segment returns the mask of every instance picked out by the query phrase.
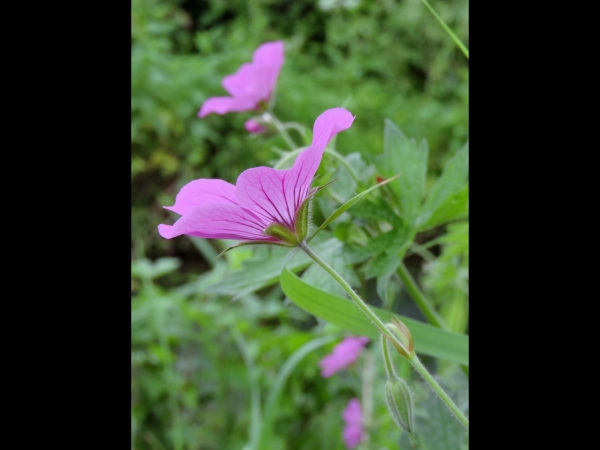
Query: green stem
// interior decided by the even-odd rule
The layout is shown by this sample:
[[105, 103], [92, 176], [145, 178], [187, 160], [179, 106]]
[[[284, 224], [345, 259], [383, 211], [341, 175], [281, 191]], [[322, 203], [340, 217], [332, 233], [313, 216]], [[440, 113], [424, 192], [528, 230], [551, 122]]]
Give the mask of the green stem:
[[363, 421], [367, 426], [365, 427], [362, 441], [365, 448], [369, 448], [370, 434], [372, 422], [373, 410], [373, 389], [374, 367], [374, 357], [372, 352], [367, 349], [364, 353], [364, 364], [362, 374], [362, 401]]
[[437, 327], [450, 332], [450, 328], [440, 315], [435, 310], [431, 304], [418, 287], [402, 261], [398, 268], [398, 273], [405, 287], [417, 305], [429, 322]]
[[[448, 324], [444, 320], [435, 310], [431, 304], [418, 287], [402, 261], [398, 269], [399, 275], [407, 290], [419, 308], [430, 323], [438, 327], [447, 331], [452, 331]], [[461, 368], [467, 377], [469, 375], [469, 371], [467, 366], [461, 364]]]
[[352, 288], [337, 272], [310, 249], [306, 243], [303, 242], [299, 245], [302, 250], [318, 264], [326, 270], [342, 287], [355, 302], [360, 309], [370, 318], [382, 334], [397, 342], [400, 346], [405, 347], [387, 328], [381, 320], [366, 304], [356, 293]]
[[361, 183], [360, 182], [358, 177], [350, 165], [344, 157], [344, 156], [332, 149], [326, 148], [324, 152], [329, 155], [332, 156], [338, 160], [348, 171], [357, 184]]
[[450, 398], [442, 388], [430, 374], [415, 354], [409, 361], [412, 365], [428, 383], [450, 409], [451, 411], [464, 426], [469, 430], [469, 421], [468, 419]]
[[306, 128], [302, 125], [296, 122], [287, 122], [282, 124], [285, 129], [295, 129], [298, 133], [306, 145], [310, 145], [310, 141], [308, 139], [307, 132]]
[[386, 339], [382, 335], [381, 339], [382, 351], [384, 358], [385, 365], [388, 378], [391, 378], [396, 375], [394, 367], [391, 362], [391, 361], [387, 339]]
[[[387, 328], [381, 320], [354, 291], [346, 281], [330, 266], [311, 250], [304, 241], [299, 245], [302, 250], [333, 277], [351, 297], [359, 307], [374, 323], [380, 332], [396, 343], [402, 348], [406, 346], [392, 333]], [[411, 353], [407, 358], [412, 365], [431, 386], [434, 390], [463, 424], [468, 430], [468, 420], [421, 363], [415, 353]], [[391, 361], [389, 363], [391, 367]]]
[[288, 133], [282, 123], [272, 112], [268, 111], [263, 114], [263, 117], [266, 116], [266, 119], [270, 121], [281, 135], [289, 146], [292, 151], [298, 148], [298, 147], [294, 141]]
[[469, 52], [465, 45], [459, 39], [446, 24], [426, 0], [421, 0], [429, 10], [437, 19], [456, 44], [461, 50], [465, 56], [469, 59]]

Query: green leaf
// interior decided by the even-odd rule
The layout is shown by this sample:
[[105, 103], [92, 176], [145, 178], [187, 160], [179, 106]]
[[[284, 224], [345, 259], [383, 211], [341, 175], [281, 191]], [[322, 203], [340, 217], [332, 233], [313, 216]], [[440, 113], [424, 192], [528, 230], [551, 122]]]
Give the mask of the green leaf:
[[375, 189], [397, 178], [400, 175], [395, 175], [384, 181], [375, 185], [368, 189], [360, 193], [353, 197], [338, 208], [306, 241], [307, 243], [326, 227], [330, 223], [351, 207], [357, 202], [365, 195]]
[[[391, 272], [387, 272], [377, 277], [377, 281], [376, 288], [378, 294], [383, 303], [387, 306], [391, 306], [395, 297], [400, 291], [401, 281], [395, 277], [395, 273]], [[394, 282], [389, 282], [393, 279], [394, 277]]]
[[442, 174], [431, 189], [423, 206], [419, 226], [419, 230], [425, 230], [435, 226], [463, 216], [468, 213], [468, 196], [469, 190], [468, 186], [469, 164], [469, 146], [467, 142], [447, 163]]
[[[398, 256], [398, 251], [387, 253], [382, 253], [378, 255], [370, 261], [366, 268], [365, 277], [367, 280], [375, 277], [384, 276], [388, 274], [394, 273], [401, 262], [403, 258]], [[406, 245], [403, 254], [408, 246]]]
[[[379, 332], [371, 322], [354, 303], [341, 297], [324, 292], [306, 283], [287, 269], [283, 269], [280, 278], [281, 287], [286, 295], [301, 308], [318, 317], [341, 327], [354, 334], [376, 339], [379, 337]], [[395, 314], [393, 315], [397, 317], [407, 325], [413, 335], [415, 350], [419, 353], [429, 355], [444, 360], [454, 362], [467, 366], [469, 362], [468, 353], [468, 336], [442, 330], [407, 317]], [[390, 320], [392, 314], [379, 308], [370, 307], [385, 323]]]
[[423, 140], [419, 146], [414, 139], [409, 139], [387, 118], [384, 122], [384, 153], [376, 159], [376, 164], [380, 173], [385, 177], [395, 174], [401, 174], [400, 178], [389, 186], [396, 197], [401, 215], [408, 224], [413, 225], [419, 214], [423, 195], [426, 177], [428, 150], [427, 143]]
[[400, 217], [398, 217], [391, 207], [389, 203], [382, 198], [378, 198], [372, 201], [366, 200], [357, 205], [353, 209], [353, 216], [367, 219], [371, 219], [379, 221], [384, 221], [395, 227], [402, 227], [402, 221]]
[[273, 423], [277, 409], [277, 403], [287, 380], [298, 363], [311, 352], [322, 346], [327, 344], [340, 337], [337, 333], [317, 338], [308, 342], [296, 351], [288, 358], [279, 371], [276, 379], [268, 395], [264, 411], [264, 415], [260, 435], [258, 449], [268, 448], [267, 443], [271, 442], [273, 430]]
[[[378, 235], [368, 241], [367, 244], [361, 247], [349, 246], [347, 250], [348, 258], [348, 262], [353, 263], [364, 261], [366, 258], [377, 255], [378, 256], [384, 253], [401, 260], [404, 254], [410, 245], [414, 236], [407, 227], [399, 227], [389, 231]], [[371, 276], [379, 275], [376, 270]], [[379, 264], [373, 260], [372, 264]]]

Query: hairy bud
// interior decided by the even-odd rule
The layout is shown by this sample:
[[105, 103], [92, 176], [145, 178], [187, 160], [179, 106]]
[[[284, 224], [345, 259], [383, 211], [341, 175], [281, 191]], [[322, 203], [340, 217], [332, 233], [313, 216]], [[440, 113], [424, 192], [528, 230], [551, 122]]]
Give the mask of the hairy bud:
[[413, 428], [413, 405], [411, 393], [406, 383], [401, 379], [395, 376], [394, 376], [387, 380], [385, 387], [386, 401], [390, 413], [396, 424], [409, 433], [412, 434]]

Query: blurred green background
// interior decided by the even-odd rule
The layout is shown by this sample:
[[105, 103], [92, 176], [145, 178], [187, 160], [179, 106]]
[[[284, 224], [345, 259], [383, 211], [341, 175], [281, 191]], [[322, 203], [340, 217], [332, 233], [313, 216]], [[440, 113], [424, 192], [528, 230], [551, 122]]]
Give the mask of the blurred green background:
[[[409, 136], [429, 141], [429, 185], [436, 179], [448, 158], [468, 140], [468, 61], [424, 5], [419, 0], [255, 0], [132, 0], [132, 50], [131, 119], [132, 161], [132, 449], [242, 449], [247, 441], [251, 417], [252, 365], [260, 392], [267, 392], [282, 364], [303, 344], [321, 336], [316, 320], [297, 308], [284, 305], [278, 286], [252, 293], [235, 302], [228, 296], [202, 289], [227, 265], [239, 267], [244, 254], [215, 263], [211, 255], [222, 248], [183, 237], [171, 240], [162, 239], [155, 230], [159, 223], [172, 223], [174, 216], [161, 207], [172, 204], [181, 186], [196, 178], [221, 178], [233, 183], [243, 169], [273, 162], [277, 157], [276, 148], [288, 150], [280, 137], [250, 136], [242, 126], [251, 113], [212, 115], [200, 120], [196, 114], [207, 97], [225, 95], [220, 81], [249, 60], [260, 43], [281, 39], [285, 42], [285, 61], [279, 78], [274, 113], [283, 121], [298, 121], [311, 128], [316, 117], [326, 109], [343, 105], [357, 116], [352, 127], [338, 136], [336, 147], [340, 153], [381, 154], [383, 146], [383, 120], [388, 117]], [[333, 347], [334, 342], [308, 355], [291, 375], [280, 403], [270, 449], [343, 449], [341, 410], [361, 389], [358, 367], [326, 380], [320, 377], [317, 363]], [[432, 1], [431, 5], [468, 47], [468, 1], [462, 0]], [[378, 448], [397, 448], [398, 431], [382, 404], [376, 403]], [[444, 265], [428, 277], [425, 288], [435, 297], [440, 286], [458, 273]], [[375, 377], [383, 375], [381, 364], [374, 363]], [[448, 384], [463, 382], [450, 373]], [[375, 350], [365, 361], [379, 358]]]

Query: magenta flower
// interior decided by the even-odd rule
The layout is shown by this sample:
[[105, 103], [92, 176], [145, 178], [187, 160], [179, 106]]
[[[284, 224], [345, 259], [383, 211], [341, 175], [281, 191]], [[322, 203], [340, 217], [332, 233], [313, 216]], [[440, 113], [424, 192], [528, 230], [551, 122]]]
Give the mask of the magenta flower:
[[244, 126], [246, 130], [250, 133], [254, 133], [257, 134], [266, 131], [266, 128], [259, 124], [259, 123], [252, 119], [248, 119], [245, 123]]
[[326, 356], [320, 361], [319, 365], [322, 369], [321, 373], [323, 377], [328, 378], [338, 371], [349, 366], [356, 361], [362, 349], [369, 341], [369, 339], [365, 337], [346, 337], [342, 342], [335, 346], [332, 353]]
[[284, 46], [282, 41], [262, 43], [254, 52], [252, 63], [244, 63], [236, 73], [223, 78], [222, 83], [223, 87], [232, 97], [211, 97], [204, 102], [198, 114], [201, 119], [210, 113], [223, 114], [230, 112], [239, 112], [255, 110], [263, 103], [268, 103], [277, 81], [278, 76], [284, 61]]
[[363, 437], [362, 414], [361, 405], [358, 399], [352, 398], [348, 403], [343, 412], [343, 418], [345, 425], [343, 431], [343, 438], [347, 448], [352, 449], [360, 443]]
[[185, 185], [178, 194], [174, 205], [166, 208], [182, 215], [173, 226], [162, 224], [157, 227], [160, 235], [168, 239], [184, 234], [207, 238], [240, 240], [249, 243], [263, 243], [287, 246], [296, 246], [305, 239], [308, 225], [307, 201], [318, 189], [310, 189], [313, 177], [320, 164], [325, 147], [337, 133], [350, 127], [354, 119], [350, 112], [342, 108], [335, 108], [324, 111], [314, 122], [312, 145], [299, 154], [292, 168], [285, 170], [278, 170], [267, 167], [259, 167], [246, 170], [239, 175], [235, 186], [220, 179], [197, 179]]

